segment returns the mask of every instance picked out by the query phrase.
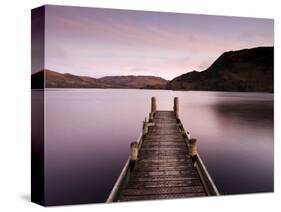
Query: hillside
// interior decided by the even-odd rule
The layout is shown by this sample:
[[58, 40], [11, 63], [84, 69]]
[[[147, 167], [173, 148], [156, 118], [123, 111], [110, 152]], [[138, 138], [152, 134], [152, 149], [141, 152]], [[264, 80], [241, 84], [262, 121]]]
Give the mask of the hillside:
[[129, 88], [134, 88], [153, 89], [163, 89], [165, 88], [168, 81], [162, 78], [153, 76], [107, 76], [109, 77], [105, 77], [99, 78], [99, 81], [104, 84], [114, 86], [112, 87]]
[[273, 71], [274, 49], [273, 47], [257, 47], [259, 48], [245, 49], [237, 51], [231, 51], [223, 53], [209, 68], [204, 71], [200, 72], [195, 71], [187, 73], [175, 78], [168, 83], [167, 89], [180, 90], [199, 90], [222, 91], [250, 91], [273, 92]]
[[102, 85], [97, 79], [89, 77], [82, 76], [78, 76], [66, 73], [67, 74], [63, 74], [56, 72], [48, 70], [45, 70], [46, 82], [46, 87], [49, 88], [97, 88], [102, 87]]
[[[168, 81], [162, 78], [153, 76], [111, 76], [99, 78], [95, 78], [84, 76], [79, 76], [66, 73], [64, 74], [57, 72], [49, 70], [45, 70], [45, 84], [46, 88], [128, 88], [151, 89], [164, 89], [166, 86]], [[44, 71], [40, 71], [32, 75], [32, 88], [42, 88], [44, 80]]]
[[[256, 48], [225, 52], [206, 70], [200, 72], [196, 71], [189, 72], [179, 76], [170, 81], [168, 81], [162, 78], [153, 76], [108, 76], [100, 78], [96, 78], [84, 76], [78, 76], [67, 73], [63, 74], [55, 71], [45, 70], [45, 82], [46, 88], [126, 88], [149, 89], [161, 89], [184, 90], [196, 90], [219, 91], [232, 91], [265, 92], [273, 92], [273, 74], [274, 47], [258, 47]], [[32, 75], [32, 88], [42, 88], [44, 80], [44, 71], [40, 71]]]

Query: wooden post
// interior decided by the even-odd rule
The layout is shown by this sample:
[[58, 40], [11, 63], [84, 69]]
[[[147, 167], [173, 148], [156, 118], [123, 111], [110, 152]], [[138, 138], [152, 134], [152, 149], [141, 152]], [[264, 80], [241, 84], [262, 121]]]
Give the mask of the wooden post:
[[149, 122], [153, 122], [153, 114], [151, 113], [149, 113]]
[[136, 142], [132, 142], [130, 146], [130, 160], [132, 161], [136, 161], [138, 158], [138, 143]]
[[197, 147], [196, 142], [197, 140], [193, 138], [189, 139], [189, 154], [193, 157], [195, 157], [197, 154]]
[[188, 131], [186, 133], [188, 141], [191, 139], [190, 134]]
[[146, 116], [145, 119], [143, 122], [143, 135], [146, 135], [148, 132], [148, 124]]
[[178, 97], [174, 97], [174, 107], [173, 108], [176, 116], [178, 119], [179, 107], [179, 101]]
[[157, 98], [153, 97], [151, 99], [151, 112], [153, 115], [156, 111], [156, 99]]
[[138, 158], [138, 143], [136, 142], [132, 142], [130, 146], [130, 159], [129, 166], [131, 172], [134, 169], [136, 162]]

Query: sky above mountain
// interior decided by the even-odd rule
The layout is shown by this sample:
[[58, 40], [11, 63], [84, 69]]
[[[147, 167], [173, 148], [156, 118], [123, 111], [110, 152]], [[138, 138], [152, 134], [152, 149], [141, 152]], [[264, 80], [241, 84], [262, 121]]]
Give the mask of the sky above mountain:
[[249, 18], [216, 16], [137, 11], [56, 6], [46, 6], [45, 35], [45, 68], [65, 73], [98, 77], [113, 75], [150, 75], [159, 76], [167, 79], [171, 79], [183, 73], [194, 70], [200, 71], [209, 67], [216, 58], [226, 51], [263, 46], [274, 46], [274, 24], [272, 19]]

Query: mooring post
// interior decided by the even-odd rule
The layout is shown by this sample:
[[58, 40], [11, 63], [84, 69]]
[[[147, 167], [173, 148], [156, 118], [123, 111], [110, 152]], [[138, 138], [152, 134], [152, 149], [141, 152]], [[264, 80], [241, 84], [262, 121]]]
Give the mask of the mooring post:
[[178, 97], [174, 97], [174, 108], [173, 106], [174, 112], [175, 114], [178, 119], [179, 107], [179, 101]]
[[193, 138], [189, 139], [189, 153], [192, 157], [193, 159], [197, 154], [197, 147], [196, 142], [197, 140]]
[[146, 116], [143, 122], [143, 135], [146, 135], [148, 132], [148, 124]]
[[149, 116], [149, 122], [153, 122], [153, 115], [150, 111]]
[[151, 99], [151, 109], [152, 117], [156, 111], [156, 99], [157, 98], [153, 97]]
[[187, 130], [186, 133], [186, 134], [188, 141], [191, 139], [190, 134]]
[[130, 146], [130, 164], [129, 162], [130, 170], [132, 171], [138, 158], [138, 143], [136, 142], [132, 142]]
[[130, 148], [131, 146], [130, 160], [132, 161], [136, 161], [138, 158], [138, 143], [136, 142], [132, 142]]

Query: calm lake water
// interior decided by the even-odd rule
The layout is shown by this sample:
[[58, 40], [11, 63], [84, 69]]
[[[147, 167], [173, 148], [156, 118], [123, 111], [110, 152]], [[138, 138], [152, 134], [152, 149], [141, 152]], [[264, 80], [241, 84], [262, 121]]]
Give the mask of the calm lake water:
[[46, 103], [46, 140], [45, 147], [46, 173], [46, 199], [51, 204], [83, 203], [90, 202], [105, 202], [129, 155], [129, 144], [137, 139], [141, 132], [143, 119], [150, 112], [150, 98], [154, 95], [157, 99], [157, 110], [172, 110], [173, 104], [173, 97], [178, 96], [180, 101], [180, 117], [186, 129], [190, 132], [191, 136], [198, 139], [198, 149], [201, 156], [220, 192], [227, 194], [262, 192], [268, 192], [273, 191], [273, 155], [274, 151], [273, 132], [273, 94], [261, 93], [219, 92], [181, 91], [106, 89], [47, 89], [45, 93]]

